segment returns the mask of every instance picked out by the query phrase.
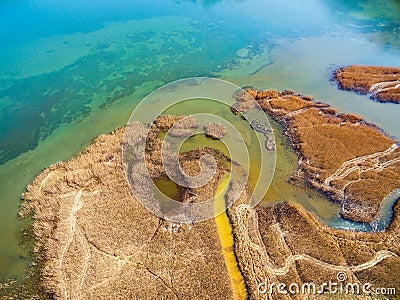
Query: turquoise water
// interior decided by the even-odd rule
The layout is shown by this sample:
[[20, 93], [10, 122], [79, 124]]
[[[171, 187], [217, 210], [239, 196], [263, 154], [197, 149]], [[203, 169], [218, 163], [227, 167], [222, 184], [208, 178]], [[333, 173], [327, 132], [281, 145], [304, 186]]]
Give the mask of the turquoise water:
[[376, 103], [363, 96], [337, 90], [329, 80], [331, 69], [344, 64], [375, 64], [400, 66], [400, 1], [379, 1], [307, 0], [303, 1], [273, 0], [170, 1], [166, 0], [142, 1], [0, 1], [0, 253], [0, 276], [4, 281], [14, 276], [24, 277], [24, 270], [31, 261], [20, 233], [25, 224], [17, 220], [20, 194], [37, 173], [50, 164], [69, 157], [87, 145], [93, 137], [111, 130], [127, 121], [134, 105], [144, 96], [163, 84], [186, 77], [203, 76], [219, 77], [241, 85], [253, 85], [259, 88], [293, 89], [331, 104], [340, 110], [360, 114], [367, 120], [378, 125], [399, 141], [400, 137], [399, 115], [400, 105]]
[[341, 218], [332, 218], [326, 222], [330, 226], [338, 229], [353, 230], [367, 232], [371, 231], [378, 232], [386, 230], [390, 224], [393, 216], [393, 208], [396, 202], [400, 197], [400, 188], [397, 188], [388, 195], [382, 202], [380, 206], [378, 214], [375, 220], [369, 223], [365, 222], [354, 222]]

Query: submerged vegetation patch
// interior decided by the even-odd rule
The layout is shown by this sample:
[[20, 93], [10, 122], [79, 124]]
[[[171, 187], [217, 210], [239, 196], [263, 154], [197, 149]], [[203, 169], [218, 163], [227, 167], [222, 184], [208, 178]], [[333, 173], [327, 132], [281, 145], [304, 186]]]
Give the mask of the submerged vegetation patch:
[[[96, 110], [103, 109], [128, 96], [134, 96], [129, 101], [137, 101], [135, 94], [136, 88], [148, 82], [159, 82], [159, 85], [186, 77], [207, 76], [230, 65], [235, 64], [236, 52], [250, 41], [252, 36], [234, 44], [230, 43], [236, 32], [224, 23], [219, 24], [203, 22], [190, 23], [186, 18], [160, 21], [162, 30], [155, 30], [155, 25], [148, 25], [147, 29], [140, 30], [133, 28], [131, 23], [114, 28], [115, 34], [114, 40], [109, 41], [98, 38], [97, 45], [92, 45], [93, 51], [59, 70], [24, 78], [9, 79], [3, 89], [0, 89], [0, 101], [1, 105], [0, 116], [0, 164], [36, 147], [41, 140], [45, 139], [56, 129], [63, 125], [81, 120]], [[209, 38], [209, 31], [215, 31], [213, 39]], [[168, 22], [179, 23], [173, 26], [169, 27]], [[121, 124], [127, 120], [120, 120]]]

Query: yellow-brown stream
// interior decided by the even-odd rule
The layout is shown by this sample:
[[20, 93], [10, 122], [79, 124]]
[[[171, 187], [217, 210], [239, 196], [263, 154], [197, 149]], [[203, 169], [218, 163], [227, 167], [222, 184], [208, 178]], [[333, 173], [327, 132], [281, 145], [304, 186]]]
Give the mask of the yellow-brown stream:
[[[230, 278], [234, 299], [238, 300], [247, 298], [247, 293], [244, 281], [238, 265], [234, 251], [234, 242], [231, 224], [226, 211], [224, 211], [215, 217], [219, 237], [221, 242], [222, 250], [226, 265]], [[225, 206], [225, 196], [227, 189], [228, 191], [230, 174], [226, 172], [220, 182], [217, 189], [214, 201], [214, 210], [217, 212], [221, 211]]]

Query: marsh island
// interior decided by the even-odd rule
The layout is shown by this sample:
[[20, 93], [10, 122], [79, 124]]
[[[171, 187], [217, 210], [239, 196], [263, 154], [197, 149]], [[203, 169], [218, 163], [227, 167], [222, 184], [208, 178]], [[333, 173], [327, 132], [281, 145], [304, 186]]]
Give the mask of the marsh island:
[[[28, 187], [25, 193], [21, 216], [33, 215], [37, 259], [41, 261], [41, 282], [47, 293], [58, 299], [160, 298], [165, 299], [266, 299], [259, 289], [260, 283], [321, 283], [335, 279], [340, 271], [352, 282], [369, 283], [376, 287], [381, 286], [400, 288], [398, 273], [400, 267], [399, 204], [394, 204], [392, 220], [386, 230], [379, 232], [361, 232], [335, 229], [326, 225], [313, 213], [307, 211], [299, 204], [283, 202], [267, 206], [251, 207], [251, 187], [249, 183], [238, 199], [226, 212], [214, 219], [198, 223], [172, 223], [157, 217], [145, 209], [133, 196], [125, 179], [121, 151], [125, 126], [109, 134], [100, 136], [83, 152], [68, 161], [55, 164], [42, 172]], [[341, 215], [351, 221], [372, 222], [378, 217], [379, 207], [385, 197], [398, 187], [400, 182], [400, 147], [378, 128], [355, 115], [341, 113], [328, 105], [291, 91], [257, 90], [247, 87], [241, 97], [237, 95], [233, 111], [240, 114], [248, 104], [249, 96], [255, 99], [265, 112], [282, 125], [291, 144], [298, 156], [298, 168], [290, 180], [303, 181], [311, 188], [321, 190], [333, 201], [341, 203]], [[199, 202], [224, 189], [222, 200], [226, 202], [236, 193], [237, 181], [226, 182], [226, 175], [233, 162], [221, 152], [208, 146], [180, 153], [180, 161], [184, 171], [194, 175], [200, 171], [198, 161], [203, 154], [212, 155], [217, 162], [215, 176], [204, 186], [194, 189], [186, 189], [169, 182], [161, 163], [162, 133], [174, 126], [184, 116], [161, 116], [151, 126], [146, 152], [146, 161], [152, 177], [163, 192], [182, 202]], [[210, 123], [206, 128], [211, 139], [222, 135], [223, 127]], [[184, 135], [187, 128], [196, 127], [196, 123], [186, 118], [185, 126], [174, 128], [174, 135]], [[296, 295], [273, 295], [271, 299], [297, 299]], [[145, 129], [145, 124], [135, 123], [135, 133]], [[174, 207], [160, 207], [172, 211]]]

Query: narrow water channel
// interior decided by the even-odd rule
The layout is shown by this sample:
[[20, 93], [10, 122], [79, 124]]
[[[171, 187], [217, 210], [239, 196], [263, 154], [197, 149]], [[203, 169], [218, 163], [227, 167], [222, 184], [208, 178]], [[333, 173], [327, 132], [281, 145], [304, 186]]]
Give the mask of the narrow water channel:
[[[226, 212], [226, 210], [215, 217], [215, 220], [221, 244], [223, 254], [228, 273], [229, 273], [231, 284], [235, 300], [243, 300], [247, 299], [247, 294], [244, 280], [238, 265], [234, 249], [234, 240], [230, 220]], [[220, 211], [225, 208], [225, 195], [229, 187], [229, 180], [230, 174], [226, 172], [218, 185], [214, 202], [214, 207], [216, 212]]]

